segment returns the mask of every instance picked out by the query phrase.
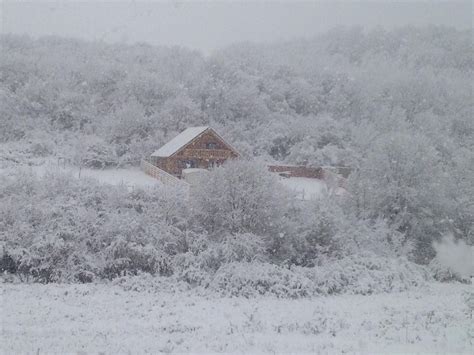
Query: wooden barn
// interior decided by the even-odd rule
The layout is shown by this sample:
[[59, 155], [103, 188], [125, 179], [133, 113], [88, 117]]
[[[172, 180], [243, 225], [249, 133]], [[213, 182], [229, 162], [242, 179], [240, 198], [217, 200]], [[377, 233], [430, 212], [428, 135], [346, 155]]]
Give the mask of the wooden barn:
[[168, 173], [176, 177], [181, 178], [183, 169], [197, 168], [200, 169], [208, 169], [223, 164], [227, 159], [239, 158], [239, 153], [229, 144], [214, 130], [206, 125], [199, 127], [191, 127], [186, 129], [151, 155], [150, 160], [151, 164]]

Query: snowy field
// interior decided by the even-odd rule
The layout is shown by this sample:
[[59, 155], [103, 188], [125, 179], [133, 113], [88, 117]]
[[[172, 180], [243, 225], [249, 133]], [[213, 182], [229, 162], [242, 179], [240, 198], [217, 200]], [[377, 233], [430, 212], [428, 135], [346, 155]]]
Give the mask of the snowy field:
[[298, 199], [304, 200], [308, 200], [319, 197], [323, 194], [329, 192], [326, 184], [323, 180], [309, 178], [299, 177], [293, 177], [291, 178], [282, 178], [279, 180], [282, 185], [295, 192]]
[[[8, 174], [17, 171], [22, 171], [31, 172], [41, 176], [47, 173], [57, 173], [68, 174], [75, 178], [91, 178], [96, 180], [101, 183], [115, 185], [124, 185], [130, 187], [151, 187], [161, 183], [158, 180], [146, 174], [138, 168], [131, 167], [127, 168], [103, 169], [94, 169], [84, 168], [80, 169], [72, 166], [62, 166], [53, 161], [38, 165], [29, 166], [25, 165], [18, 165], [14, 167], [0, 169], [0, 174]], [[295, 192], [297, 198], [303, 200], [309, 200], [320, 196], [328, 191], [327, 185], [323, 180], [299, 177], [293, 177], [291, 178], [280, 178], [280, 183], [287, 188]]]
[[59, 166], [54, 163], [46, 163], [46, 164], [34, 166], [18, 165], [17, 167], [5, 169], [0, 169], [0, 174], [7, 174], [19, 171], [31, 172], [40, 176], [49, 173], [68, 174], [75, 178], [91, 178], [96, 180], [101, 183], [115, 185], [122, 185], [140, 187], [150, 187], [161, 183], [158, 180], [146, 174], [138, 168], [131, 167], [127, 168], [105, 169], [93, 169], [85, 168], [79, 169], [78, 167], [68, 166]]
[[2, 284], [2, 348], [4, 354], [21, 353], [99, 353], [103, 354], [191, 352], [200, 353], [218, 352], [257, 353], [326, 353], [359, 352], [384, 353], [391, 352], [414, 353], [473, 353], [474, 330], [471, 316], [464, 302], [464, 295], [472, 286], [452, 284], [432, 284], [427, 288], [410, 292], [364, 296], [349, 295], [298, 300], [281, 300], [273, 298], [219, 298], [215, 296], [198, 296], [185, 292], [177, 294], [165, 293], [126, 291], [117, 285], [78, 285]]

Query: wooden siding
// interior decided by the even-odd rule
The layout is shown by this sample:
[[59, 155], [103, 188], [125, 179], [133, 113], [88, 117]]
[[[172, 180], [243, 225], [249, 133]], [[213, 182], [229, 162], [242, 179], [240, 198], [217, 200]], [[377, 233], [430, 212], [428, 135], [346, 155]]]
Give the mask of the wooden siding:
[[152, 157], [152, 164], [165, 171], [177, 177], [181, 177], [183, 169], [188, 167], [207, 169], [223, 164], [226, 160], [236, 158], [240, 155], [216, 134], [210, 129], [209, 129], [196, 138], [173, 155], [167, 158]]

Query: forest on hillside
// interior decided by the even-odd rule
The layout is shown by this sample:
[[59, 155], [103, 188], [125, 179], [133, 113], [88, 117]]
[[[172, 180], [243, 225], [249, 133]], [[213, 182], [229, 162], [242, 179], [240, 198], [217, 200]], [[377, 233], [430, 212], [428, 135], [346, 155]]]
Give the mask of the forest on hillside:
[[[87, 282], [97, 278], [113, 279], [127, 271], [175, 276], [191, 285], [209, 285], [222, 292], [257, 292], [258, 287], [270, 288], [274, 294], [294, 297], [322, 293], [386, 291], [421, 283], [425, 276], [423, 268], [410, 261], [431, 265], [437, 278], [449, 278], [448, 273], [436, 272], [435, 243], [447, 235], [467, 245], [474, 245], [474, 130], [472, 88], [474, 62], [471, 32], [439, 27], [385, 29], [338, 28], [311, 39], [269, 44], [239, 43], [207, 56], [184, 48], [90, 42], [56, 37], [33, 38], [4, 34], [0, 41], [0, 168], [18, 164], [33, 164], [46, 157], [60, 157], [94, 168], [135, 165], [187, 126], [211, 125], [234, 145], [244, 157], [312, 166], [349, 166], [353, 170], [347, 184], [348, 195], [342, 200], [322, 199], [303, 206], [284, 195], [275, 196], [276, 182], [253, 161], [240, 161], [218, 169], [185, 203], [178, 190], [130, 191], [57, 177], [35, 178], [28, 176], [2, 177], [0, 227], [4, 249], [2, 267], [45, 282], [64, 280]], [[236, 187], [231, 192], [226, 181]]]
[[427, 140], [426, 145], [436, 150], [444, 161], [455, 162], [457, 147], [462, 157], [473, 150], [472, 89], [473, 52], [470, 32], [439, 27], [407, 28], [389, 31], [378, 29], [364, 31], [360, 28], [338, 28], [312, 39], [270, 44], [239, 43], [205, 57], [199, 52], [177, 47], [155, 47], [147, 44], [125, 45], [49, 37], [36, 39], [11, 35], [1, 36], [0, 88], [2, 97], [0, 143], [13, 143], [2, 149], [2, 156], [14, 158], [14, 153], [27, 157], [51, 155], [91, 159], [91, 164], [114, 165], [134, 163], [189, 126], [209, 124], [215, 127], [245, 154], [301, 164], [359, 166], [367, 151], [367, 145], [375, 145], [380, 136], [394, 133]]

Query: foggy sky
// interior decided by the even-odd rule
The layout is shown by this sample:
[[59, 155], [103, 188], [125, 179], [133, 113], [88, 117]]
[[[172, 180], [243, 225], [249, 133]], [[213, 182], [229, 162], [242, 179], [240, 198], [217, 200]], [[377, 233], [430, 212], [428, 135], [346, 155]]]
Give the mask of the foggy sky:
[[389, 2], [383, 1], [308, 2], [231, 2], [227, 1], [213, 2], [139, 2], [135, 1], [117, 2], [21, 2], [3, 1], [0, 6], [1, 12], [1, 32], [5, 33], [28, 34], [33, 36], [54, 35], [112, 42], [145, 42], [162, 45], [178, 45], [201, 50], [207, 53], [213, 50], [238, 41], [273, 41], [298, 37], [309, 37], [338, 25], [360, 25], [369, 28], [379, 25], [388, 28], [410, 24], [415, 26], [431, 24], [452, 26], [461, 29], [472, 28], [472, 6], [470, 1], [458, 2], [421, 1]]

